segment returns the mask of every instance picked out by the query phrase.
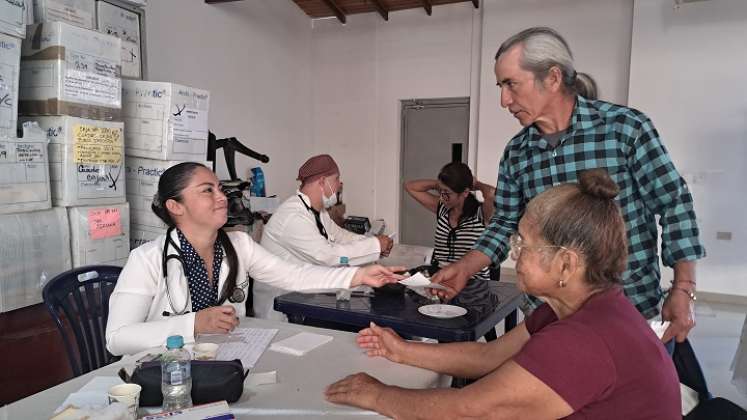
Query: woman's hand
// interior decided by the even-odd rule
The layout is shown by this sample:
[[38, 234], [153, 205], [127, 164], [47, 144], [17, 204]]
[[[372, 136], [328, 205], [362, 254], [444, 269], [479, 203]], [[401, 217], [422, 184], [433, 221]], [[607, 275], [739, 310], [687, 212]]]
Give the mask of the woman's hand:
[[359, 373], [349, 376], [328, 386], [325, 392], [325, 396], [328, 401], [339, 404], [349, 405], [370, 410], [376, 410], [376, 403], [381, 393], [386, 386], [374, 378], [364, 373]]
[[233, 306], [223, 305], [208, 308], [198, 311], [195, 316], [195, 321], [194, 330], [195, 334], [224, 333], [229, 333], [240, 324]]
[[403, 363], [403, 356], [406, 352], [405, 346], [408, 344], [390, 328], [383, 328], [371, 322], [370, 327], [360, 331], [357, 340], [359, 347], [366, 350], [367, 355], [371, 357], [380, 356], [396, 363]]
[[351, 282], [350, 287], [353, 287], [361, 285], [367, 285], [373, 287], [380, 287], [387, 284], [396, 282], [406, 277], [394, 273], [394, 271], [403, 271], [407, 269], [404, 267], [386, 267], [376, 264], [358, 268]]

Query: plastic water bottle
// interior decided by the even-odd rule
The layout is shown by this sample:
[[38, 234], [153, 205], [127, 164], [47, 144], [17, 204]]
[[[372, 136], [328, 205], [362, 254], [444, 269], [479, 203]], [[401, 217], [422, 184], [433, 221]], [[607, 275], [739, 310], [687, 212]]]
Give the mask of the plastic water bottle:
[[162, 355], [161, 359], [163, 406], [163, 411], [171, 411], [191, 407], [192, 405], [191, 392], [192, 385], [191, 372], [191, 356], [189, 352], [183, 348], [183, 337], [179, 335], [167, 337], [167, 352]]
[[[348, 302], [351, 297], [351, 289], [339, 289], [336, 294], [336, 300], [339, 302]], [[349, 260], [347, 256], [341, 256], [339, 260], [339, 266], [344, 267], [349, 267]]]
[[251, 195], [258, 197], [266, 197], [265, 186], [265, 181], [263, 171], [261, 167], [251, 168], [252, 177], [251, 190]]

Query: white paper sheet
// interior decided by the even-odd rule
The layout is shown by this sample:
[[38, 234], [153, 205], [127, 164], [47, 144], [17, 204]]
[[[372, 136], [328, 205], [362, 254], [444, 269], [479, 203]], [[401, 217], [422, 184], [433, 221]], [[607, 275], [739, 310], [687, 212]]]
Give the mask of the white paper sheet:
[[290, 337], [272, 344], [269, 348], [274, 351], [298, 356], [302, 356], [314, 349], [331, 341], [334, 337], [330, 336], [306, 332], [302, 332]]
[[277, 329], [236, 328], [231, 334], [238, 337], [238, 340], [220, 344], [216, 358], [218, 360], [229, 360], [240, 359], [245, 369], [253, 368], [260, 357], [264, 352], [278, 331]]

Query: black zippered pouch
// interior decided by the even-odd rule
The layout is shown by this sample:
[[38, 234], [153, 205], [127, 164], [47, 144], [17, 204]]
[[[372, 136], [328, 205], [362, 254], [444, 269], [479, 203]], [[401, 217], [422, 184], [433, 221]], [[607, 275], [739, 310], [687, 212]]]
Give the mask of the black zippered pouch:
[[[191, 393], [192, 400], [195, 405], [225, 400], [229, 403], [236, 402], [242, 395], [244, 381], [249, 370], [245, 371], [240, 360], [236, 359], [231, 361], [207, 361], [191, 360], [191, 369], [192, 386]], [[142, 387], [138, 405], [146, 407], [162, 405], [163, 399], [161, 388], [161, 361], [144, 362], [136, 368], [127, 382], [138, 384]]]

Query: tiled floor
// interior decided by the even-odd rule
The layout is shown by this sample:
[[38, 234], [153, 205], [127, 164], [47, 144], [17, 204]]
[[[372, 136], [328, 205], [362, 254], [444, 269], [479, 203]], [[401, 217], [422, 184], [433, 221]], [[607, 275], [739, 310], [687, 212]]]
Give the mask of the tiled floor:
[[747, 311], [747, 306], [742, 306], [703, 302], [698, 302], [696, 306], [696, 326], [690, 335], [690, 339], [705, 375], [710, 390], [713, 395], [726, 398], [747, 409], [747, 394], [740, 393], [732, 382], [733, 373], [731, 367], [739, 342]]

